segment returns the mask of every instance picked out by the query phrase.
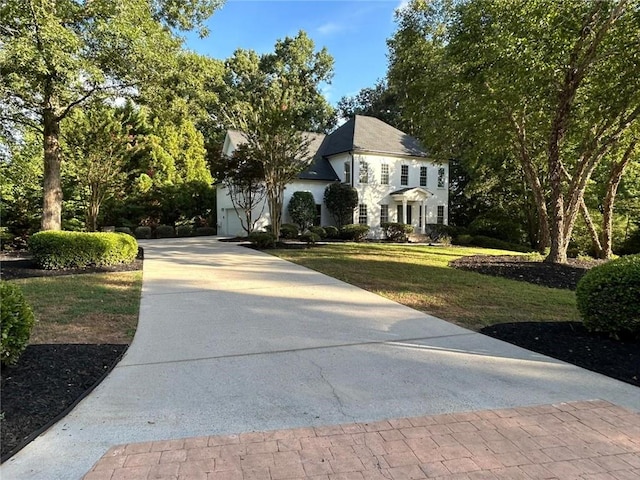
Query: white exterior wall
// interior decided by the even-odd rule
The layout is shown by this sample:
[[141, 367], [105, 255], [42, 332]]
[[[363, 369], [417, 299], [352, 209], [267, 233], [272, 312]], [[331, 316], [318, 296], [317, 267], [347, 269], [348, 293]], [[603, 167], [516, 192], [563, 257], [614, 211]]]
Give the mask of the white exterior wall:
[[[416, 187], [420, 187], [420, 167], [427, 166], [427, 186], [423, 188], [434, 194], [426, 202], [426, 224], [435, 224], [437, 220], [437, 209], [438, 205], [444, 206], [444, 224], [448, 224], [448, 184], [449, 178], [448, 163], [438, 164], [430, 160], [419, 157], [407, 157], [401, 158], [387, 155], [367, 154], [355, 154], [353, 165], [354, 173], [353, 184], [359, 194], [360, 202], [367, 205], [368, 222], [371, 228], [371, 238], [382, 238], [382, 232], [380, 226], [380, 205], [389, 204], [389, 222], [398, 222], [397, 206], [402, 204], [390, 197], [391, 193], [401, 189]], [[415, 228], [416, 233], [420, 233], [419, 220], [419, 203], [412, 203], [412, 224]], [[367, 161], [369, 173], [367, 184], [360, 184], [360, 161]], [[389, 185], [381, 184], [382, 164], [389, 165]], [[401, 165], [408, 165], [408, 185], [401, 185]], [[438, 168], [445, 168], [444, 188], [438, 188]], [[357, 210], [353, 221], [358, 222]]]
[[[283, 214], [283, 223], [292, 223], [288, 213], [288, 204], [294, 192], [299, 191], [307, 191], [312, 193], [316, 204], [322, 205], [321, 217], [322, 221], [321, 225], [327, 225], [332, 224], [331, 217], [323, 202], [324, 192], [330, 182], [314, 181], [305, 181], [301, 180], [291, 184], [286, 188], [284, 193]], [[234, 218], [229, 219], [229, 215], [238, 215], [235, 211], [227, 190], [227, 189], [219, 183], [216, 193], [217, 197], [218, 235], [227, 236], [243, 236], [247, 233], [240, 228], [228, 228], [237, 223]], [[260, 217], [256, 225], [256, 230], [263, 230], [271, 222], [266, 200], [260, 205], [253, 209], [254, 218]]]

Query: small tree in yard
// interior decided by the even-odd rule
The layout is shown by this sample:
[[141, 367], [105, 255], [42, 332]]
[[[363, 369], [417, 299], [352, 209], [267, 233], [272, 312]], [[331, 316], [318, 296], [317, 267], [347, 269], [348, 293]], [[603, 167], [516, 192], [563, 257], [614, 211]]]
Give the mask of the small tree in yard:
[[324, 201], [335, 222], [338, 227], [352, 223], [353, 219], [353, 212], [358, 204], [358, 194], [356, 189], [346, 184], [336, 182], [328, 186], [325, 190], [324, 197]]
[[[249, 145], [241, 144], [230, 157], [222, 154], [214, 166], [215, 176], [222, 181], [223, 185], [227, 188], [233, 206], [240, 219], [241, 225], [248, 235], [254, 231], [257, 222], [264, 211], [266, 191], [264, 180], [264, 171], [263, 164], [252, 156]], [[254, 209], [262, 203], [260, 213], [254, 217]]]
[[288, 206], [288, 211], [294, 223], [298, 224], [300, 231], [303, 232], [312, 225], [316, 215], [316, 210], [314, 197], [310, 192], [298, 191], [293, 194]]

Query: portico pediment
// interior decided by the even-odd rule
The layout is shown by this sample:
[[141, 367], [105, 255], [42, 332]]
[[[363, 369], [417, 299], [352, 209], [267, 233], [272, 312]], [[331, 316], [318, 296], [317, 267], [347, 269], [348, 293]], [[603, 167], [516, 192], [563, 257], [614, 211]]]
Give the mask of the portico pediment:
[[426, 200], [434, 194], [425, 189], [420, 187], [413, 187], [411, 188], [407, 188], [395, 191], [390, 194], [391, 198], [399, 202], [405, 201], [410, 202], [421, 202]]

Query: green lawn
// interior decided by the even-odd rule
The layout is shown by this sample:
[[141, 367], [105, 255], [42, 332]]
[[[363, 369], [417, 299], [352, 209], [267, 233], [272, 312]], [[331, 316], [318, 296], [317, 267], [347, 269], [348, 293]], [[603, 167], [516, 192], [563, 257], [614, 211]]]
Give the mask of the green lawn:
[[279, 257], [321, 272], [408, 306], [475, 330], [495, 323], [534, 321], [579, 321], [574, 291], [553, 289], [507, 279], [454, 269], [448, 266], [448, 262], [462, 256], [484, 254], [491, 255], [508, 254], [513, 255], [518, 253], [478, 248], [380, 244], [345, 244], [334, 244], [301, 250], [275, 250], [270, 252]]
[[138, 315], [142, 282], [142, 271], [131, 272], [59, 276], [22, 279], [13, 281], [20, 286], [34, 312], [36, 320], [30, 343], [129, 343], [135, 331]]

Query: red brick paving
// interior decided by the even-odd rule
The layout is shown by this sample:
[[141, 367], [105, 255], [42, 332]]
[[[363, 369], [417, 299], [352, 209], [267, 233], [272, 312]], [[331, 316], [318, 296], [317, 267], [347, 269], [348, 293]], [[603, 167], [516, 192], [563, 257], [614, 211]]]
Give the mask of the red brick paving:
[[377, 422], [204, 437], [123, 445], [111, 448], [85, 476], [84, 480], [267, 480], [303, 479], [332, 480], [400, 480], [433, 478], [443, 480], [530, 480], [534, 479], [561, 480], [640, 480], [640, 415], [604, 401], [590, 401], [510, 409], [396, 419]]

